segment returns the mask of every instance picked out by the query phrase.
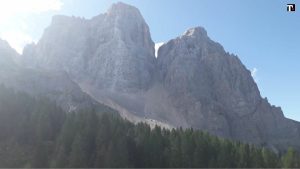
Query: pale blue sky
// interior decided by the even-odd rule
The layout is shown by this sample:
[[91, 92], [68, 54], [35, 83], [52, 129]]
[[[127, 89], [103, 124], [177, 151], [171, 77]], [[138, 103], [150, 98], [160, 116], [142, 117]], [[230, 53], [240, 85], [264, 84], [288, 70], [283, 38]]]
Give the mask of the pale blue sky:
[[[181, 34], [188, 28], [198, 26], [203, 26], [207, 31], [209, 36], [214, 40], [222, 44], [227, 51], [238, 55], [241, 60], [249, 70], [256, 70], [255, 78], [263, 97], [267, 97], [272, 104], [282, 107], [286, 117], [300, 121], [300, 49], [300, 1], [296, 0], [187, 0], [123, 0], [123, 2], [133, 5], [139, 8], [150, 28], [153, 41], [158, 42], [165, 42]], [[88, 18], [105, 12], [115, 0], [26, 0], [27, 4], [18, 5], [24, 8], [21, 9], [9, 10], [24, 0], [12, 0], [5, 3], [1, 0], [0, 15], [0, 37], [6, 39], [16, 48], [20, 51], [26, 42], [37, 41], [41, 36], [44, 28], [50, 24], [52, 15], [57, 14], [80, 16]], [[286, 10], [286, 3], [296, 3], [296, 10], [299, 10], [294, 13], [288, 13]], [[38, 2], [44, 2], [39, 5]]]

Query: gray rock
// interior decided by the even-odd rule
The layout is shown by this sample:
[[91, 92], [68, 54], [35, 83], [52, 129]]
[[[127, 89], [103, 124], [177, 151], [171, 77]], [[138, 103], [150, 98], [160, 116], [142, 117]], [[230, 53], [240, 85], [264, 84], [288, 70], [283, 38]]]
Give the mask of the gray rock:
[[68, 74], [64, 72], [60, 71], [50, 71], [39, 69], [25, 68], [15, 63], [13, 58], [19, 55], [4, 41], [0, 40], [0, 84], [2, 84], [17, 91], [24, 92], [29, 94], [34, 97], [40, 96], [41, 97], [46, 97], [51, 100], [55, 102], [67, 112], [75, 111], [79, 111], [87, 108], [91, 108], [96, 110], [109, 111], [113, 113], [116, 112], [106, 106], [100, 104], [89, 96], [88, 94], [84, 93], [78, 85], [70, 79]]
[[17, 59], [19, 56], [19, 54], [13, 49], [9, 46], [8, 42], [5, 41], [0, 39], [0, 67], [3, 69], [7, 68], [11, 66], [16, 63], [15, 62], [14, 59]]
[[159, 48], [157, 60], [154, 55], [154, 44], [151, 39], [149, 29], [139, 11], [134, 7], [121, 3], [116, 3], [105, 14], [101, 14], [89, 20], [81, 18], [61, 16], [55, 16], [39, 42], [26, 47], [22, 59], [22, 64], [32, 68], [50, 71], [64, 71], [74, 83], [54, 84], [55, 88], [63, 87], [62, 91], [66, 91], [69, 85], [79, 85], [73, 90], [82, 90], [99, 102], [103, 103], [119, 111], [122, 116], [134, 122], [151, 122], [168, 127], [191, 127], [207, 131], [214, 135], [270, 147], [278, 150], [285, 149], [290, 146], [300, 149], [299, 123], [285, 118], [280, 108], [270, 105], [267, 100], [262, 98], [249, 70], [242, 64], [238, 57], [225, 51], [222, 46], [209, 38], [204, 28], [198, 27], [187, 30], [183, 35], [166, 43]]
[[284, 149], [290, 146], [300, 149], [300, 145], [297, 140], [300, 140], [299, 123], [293, 121], [285, 118], [280, 108], [270, 105], [266, 99], [262, 99], [257, 86], [250, 73], [240, 61], [237, 56], [225, 52], [221, 45], [209, 39], [206, 32], [203, 28], [197, 27], [188, 30], [181, 36], [168, 42], [161, 47], [158, 52], [158, 67], [160, 71], [160, 77], [164, 87], [169, 94], [170, 101], [177, 109], [177, 113], [184, 114], [185, 123], [192, 127], [204, 130], [216, 135], [224, 137], [265, 146], [278, 149]]
[[65, 71], [75, 80], [80, 83], [86, 83], [99, 89], [129, 91], [139, 89], [147, 89], [151, 83], [153, 76], [155, 58], [154, 53], [154, 44], [151, 39], [149, 29], [138, 9], [121, 3], [117, 3], [110, 8], [107, 13], [97, 16], [89, 20], [80, 18], [61, 16], [55, 16], [52, 21], [51, 26], [46, 29], [42, 39], [38, 42], [36, 46], [32, 45], [25, 48], [24, 52], [23, 61], [27, 66], [48, 69]]

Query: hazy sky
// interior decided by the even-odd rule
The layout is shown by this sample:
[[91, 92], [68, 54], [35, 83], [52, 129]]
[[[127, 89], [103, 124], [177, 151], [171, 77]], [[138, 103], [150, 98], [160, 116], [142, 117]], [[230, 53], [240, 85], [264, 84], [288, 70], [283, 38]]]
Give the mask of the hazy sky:
[[[275, 105], [281, 106], [287, 118], [288, 117], [300, 121], [300, 12], [300, 1], [296, 0], [187, 0], [123, 0], [123, 2], [133, 5], [139, 8], [150, 28], [154, 42], [165, 42], [181, 34], [188, 28], [198, 26], [203, 26], [207, 31], [210, 37], [224, 46], [225, 50], [231, 53], [237, 54], [246, 67], [251, 70], [263, 97], [267, 97], [270, 102]], [[50, 24], [52, 16], [56, 14], [73, 15], [88, 18], [105, 12], [115, 0], [0, 0], [0, 37], [7, 40], [17, 51], [21, 52], [25, 43], [36, 42], [40, 38], [43, 32], [44, 28]], [[286, 11], [286, 3], [296, 3], [296, 12], [290, 13]]]

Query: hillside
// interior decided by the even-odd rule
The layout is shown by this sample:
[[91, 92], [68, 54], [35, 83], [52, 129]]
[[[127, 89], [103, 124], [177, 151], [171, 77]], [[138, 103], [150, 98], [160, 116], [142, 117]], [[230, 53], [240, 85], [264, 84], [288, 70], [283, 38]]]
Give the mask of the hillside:
[[54, 103], [47, 99], [43, 98], [34, 99], [27, 94], [16, 92], [3, 86], [0, 86], [0, 163], [0, 167], [15, 167], [19, 168], [26, 167], [43, 168], [51, 167], [62, 168], [66, 167], [70, 168], [117, 167], [137, 167], [141, 168], [162, 167], [245, 167], [249, 168], [253, 167], [257, 168], [262, 167], [270, 168], [281, 167], [299, 167], [299, 161], [300, 157], [296, 152], [291, 149], [285, 154], [280, 157], [269, 150], [250, 145], [218, 138], [197, 130], [189, 129], [176, 129], [170, 130], [162, 129], [158, 126], [151, 130], [149, 125], [142, 123], [135, 125], [109, 112], [86, 109], [86, 110], [79, 112], [66, 113]]

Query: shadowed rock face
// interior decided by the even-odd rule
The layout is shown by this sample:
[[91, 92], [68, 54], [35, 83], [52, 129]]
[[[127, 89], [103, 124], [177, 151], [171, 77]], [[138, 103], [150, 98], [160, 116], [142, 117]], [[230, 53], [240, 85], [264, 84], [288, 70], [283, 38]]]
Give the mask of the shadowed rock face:
[[30, 45], [25, 48], [22, 63], [28, 67], [50, 71], [57, 70], [63, 71], [89, 95], [98, 101], [118, 110], [122, 116], [134, 122], [142, 121], [169, 127], [191, 127], [207, 131], [219, 136], [267, 146], [278, 150], [293, 146], [300, 149], [299, 134], [299, 123], [285, 118], [281, 109], [270, 105], [266, 99], [261, 98], [258, 88], [250, 73], [236, 56], [225, 52], [222, 46], [209, 38], [204, 28], [198, 27], [187, 30], [184, 34], [166, 43], [159, 48], [157, 60], [154, 55], [154, 44], [151, 39], [148, 27], [137, 8], [121, 3], [116, 3], [108, 11], [89, 20], [80, 18], [61, 16], [55, 16], [51, 24], [46, 30], [41, 40], [35, 45]]
[[[182, 36], [170, 41], [161, 47], [158, 54], [158, 65], [163, 84], [174, 100], [172, 102], [181, 109], [182, 113], [186, 113], [186, 117], [190, 126], [198, 128], [207, 128], [228, 137], [231, 136], [228, 120], [231, 116], [236, 116], [240, 117], [248, 115], [254, 112], [261, 98], [258, 89], [251, 76], [249, 71], [243, 66], [238, 58], [225, 52], [222, 46], [208, 38], [206, 31], [202, 28], [198, 27], [186, 31]], [[215, 125], [208, 125], [213, 121]]]
[[217, 135], [225, 137], [252, 143], [260, 144], [281, 149], [288, 146], [293, 146], [299, 148], [299, 124], [285, 118], [280, 108], [275, 107], [270, 105], [266, 99], [262, 99], [256, 84], [251, 76], [251, 74], [240, 61], [236, 56], [226, 53], [221, 45], [209, 39], [206, 32], [203, 28], [197, 27], [188, 30], [181, 36], [168, 42], [161, 47], [158, 52], [158, 67], [160, 71], [160, 77], [164, 87], [169, 94], [171, 101], [178, 112], [183, 114], [189, 126], [206, 130]]

